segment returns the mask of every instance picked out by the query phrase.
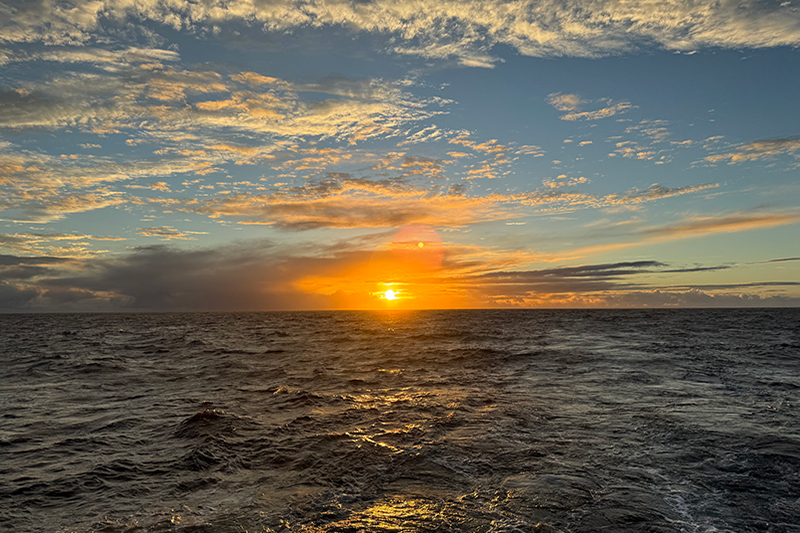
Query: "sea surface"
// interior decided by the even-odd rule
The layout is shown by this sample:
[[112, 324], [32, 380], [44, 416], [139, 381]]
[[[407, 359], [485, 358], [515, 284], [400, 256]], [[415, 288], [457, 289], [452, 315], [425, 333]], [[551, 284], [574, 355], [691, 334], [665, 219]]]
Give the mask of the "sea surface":
[[800, 309], [728, 310], [558, 310], [19, 315], [0, 315], [0, 530], [11, 532], [402, 532], [425, 531], [527, 532], [800, 532]]

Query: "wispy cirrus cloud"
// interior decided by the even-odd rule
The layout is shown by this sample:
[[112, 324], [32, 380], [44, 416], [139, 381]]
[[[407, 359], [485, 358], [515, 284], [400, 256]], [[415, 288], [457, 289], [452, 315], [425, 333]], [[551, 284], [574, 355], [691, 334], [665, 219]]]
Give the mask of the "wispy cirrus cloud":
[[602, 195], [589, 194], [578, 192], [566, 192], [555, 190], [551, 187], [546, 190], [515, 194], [511, 197], [523, 205], [548, 207], [552, 209], [558, 209], [569, 210], [583, 208], [602, 208], [626, 206], [633, 206], [652, 201], [693, 193], [712, 188], [717, 188], [719, 184], [709, 184], [695, 185], [672, 188], [657, 184], [643, 190], [635, 189], [622, 193]]
[[32, 3], [3, 7], [0, 42], [19, 43], [79, 44], [92, 42], [98, 35], [113, 37], [113, 27], [121, 21], [150, 21], [179, 30], [200, 31], [224, 24], [255, 23], [266, 31], [284, 31], [305, 27], [340, 26], [355, 32], [365, 32], [392, 36], [397, 41], [391, 49], [395, 52], [433, 58], [456, 58], [464, 65], [490, 67], [496, 60], [489, 51], [498, 44], [508, 45], [524, 55], [543, 57], [563, 56], [594, 57], [650, 46], [680, 51], [690, 51], [707, 47], [741, 48], [746, 47], [796, 46], [800, 41], [800, 17], [797, 6], [789, 2], [778, 3], [748, 2], [707, 4], [681, 0], [662, 4], [567, 0], [545, 3], [528, 0], [510, 3], [501, 0], [424, 2], [377, 0], [353, 4], [339, 0], [282, 0], [268, 3], [214, 0], [198, 3], [149, 0], [133, 3], [122, 0], [91, 1], [80, 0], [52, 8], [50, 4]]
[[722, 233], [734, 233], [775, 227], [800, 223], [800, 213], [794, 212], [740, 212], [731, 214], [723, 214], [715, 216], [692, 216], [684, 218], [676, 223], [653, 226], [634, 224], [618, 225], [612, 228], [600, 228], [588, 234], [593, 238], [613, 239], [613, 242], [605, 244], [596, 244], [572, 249], [562, 253], [572, 259], [615, 250], [620, 250], [631, 247], [677, 240], [702, 237]]
[[649, 229], [644, 234], [660, 239], [684, 238], [690, 236], [699, 236], [717, 233], [735, 232], [793, 224], [800, 222], [800, 213], [794, 212], [786, 213], [741, 213], [724, 216], [710, 217], [694, 217], [679, 224]]
[[27, 62], [38, 61], [58, 63], [80, 63], [91, 64], [104, 70], [112, 72], [126, 66], [138, 65], [148, 69], [164, 68], [164, 64], [176, 62], [180, 57], [176, 51], [156, 48], [129, 47], [116, 47], [112, 49], [100, 48], [96, 46], [51, 46], [42, 50], [30, 51], [18, 51], [7, 56], [7, 62]]

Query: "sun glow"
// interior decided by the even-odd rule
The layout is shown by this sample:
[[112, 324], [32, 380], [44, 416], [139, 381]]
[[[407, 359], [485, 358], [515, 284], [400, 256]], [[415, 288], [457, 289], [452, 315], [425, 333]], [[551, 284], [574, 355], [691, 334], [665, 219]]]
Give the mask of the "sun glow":
[[[388, 239], [371, 251], [365, 250], [342, 256], [341, 260], [325, 269], [313, 269], [293, 284], [294, 288], [310, 295], [322, 302], [330, 302], [329, 306], [341, 309], [434, 309], [463, 307], [466, 302], [465, 283], [456, 283], [452, 275], [453, 263], [444, 263], [445, 252], [449, 245], [442, 241], [435, 229], [429, 226], [415, 224], [400, 229]], [[453, 272], [462, 273], [459, 266]]]

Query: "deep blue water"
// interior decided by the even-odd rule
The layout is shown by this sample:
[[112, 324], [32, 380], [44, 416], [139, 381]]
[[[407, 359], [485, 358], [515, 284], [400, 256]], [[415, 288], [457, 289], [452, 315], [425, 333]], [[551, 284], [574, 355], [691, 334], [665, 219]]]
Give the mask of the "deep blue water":
[[257, 532], [410, 531], [553, 532], [800, 532], [800, 309], [703, 310], [346, 312], [213, 314], [0, 315], [0, 530], [19, 532]]

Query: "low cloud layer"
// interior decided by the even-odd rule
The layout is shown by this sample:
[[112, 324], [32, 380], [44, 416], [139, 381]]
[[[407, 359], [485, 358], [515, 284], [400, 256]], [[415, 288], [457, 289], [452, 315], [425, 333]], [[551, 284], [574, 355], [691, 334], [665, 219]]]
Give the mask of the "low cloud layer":
[[404, 276], [392, 282], [400, 294], [445, 294], [464, 307], [540, 306], [553, 307], [716, 305], [797, 305], [800, 300], [786, 295], [785, 290], [795, 288], [798, 282], [776, 280], [742, 284], [663, 285], [668, 276], [700, 271], [711, 277], [715, 271], [734, 269], [732, 265], [692, 266], [673, 265], [654, 260], [569, 266], [538, 270], [506, 270], [531, 259], [521, 254], [445, 245], [440, 266], [429, 265], [419, 269], [388, 247], [370, 248], [371, 239], [365, 238], [308, 253], [301, 245], [289, 249], [264, 241], [243, 243], [212, 249], [184, 250], [163, 245], [143, 247], [116, 258], [67, 259], [52, 257], [0, 256], [0, 311], [77, 311], [122, 310], [159, 311], [198, 310], [242, 311], [251, 310], [364, 308], [381, 306], [373, 292], [395, 272], [404, 272]]

